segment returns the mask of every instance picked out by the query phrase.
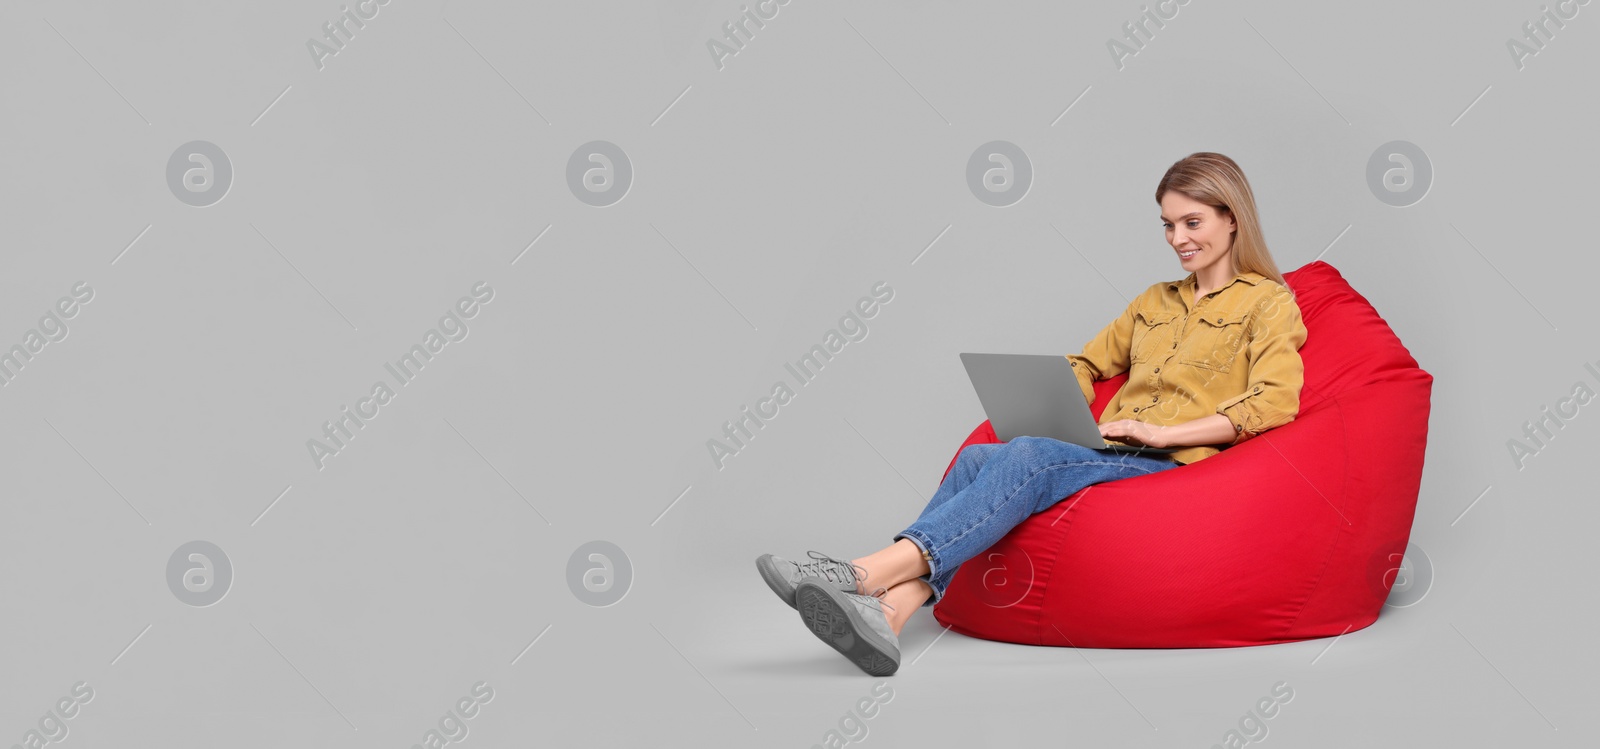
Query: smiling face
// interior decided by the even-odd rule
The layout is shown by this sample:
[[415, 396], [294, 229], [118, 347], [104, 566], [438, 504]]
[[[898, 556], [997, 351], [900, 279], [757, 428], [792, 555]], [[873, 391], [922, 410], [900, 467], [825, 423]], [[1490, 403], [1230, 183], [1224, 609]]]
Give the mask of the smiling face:
[[1231, 269], [1230, 253], [1236, 224], [1231, 215], [1220, 217], [1215, 209], [1178, 192], [1169, 190], [1161, 200], [1161, 219], [1166, 232], [1166, 239], [1178, 254], [1182, 268], [1202, 276], [1207, 268]]

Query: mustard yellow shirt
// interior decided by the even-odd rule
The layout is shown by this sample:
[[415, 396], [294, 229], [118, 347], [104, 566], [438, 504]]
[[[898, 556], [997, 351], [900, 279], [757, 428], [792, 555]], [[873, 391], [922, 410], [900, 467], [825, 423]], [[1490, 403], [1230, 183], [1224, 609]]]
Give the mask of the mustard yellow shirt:
[[1304, 369], [1298, 351], [1308, 336], [1298, 307], [1287, 288], [1255, 272], [1242, 272], [1215, 291], [1195, 300], [1195, 274], [1181, 280], [1154, 284], [1132, 301], [1124, 312], [1085, 345], [1081, 354], [1067, 355], [1089, 404], [1094, 402], [1093, 381], [1128, 372], [1130, 377], [1103, 411], [1098, 423], [1130, 419], [1157, 425], [1175, 425], [1216, 413], [1225, 415], [1234, 426], [1236, 439], [1226, 444], [1178, 447], [1172, 458], [1185, 465], [1209, 457], [1230, 446], [1292, 421], [1298, 412]]

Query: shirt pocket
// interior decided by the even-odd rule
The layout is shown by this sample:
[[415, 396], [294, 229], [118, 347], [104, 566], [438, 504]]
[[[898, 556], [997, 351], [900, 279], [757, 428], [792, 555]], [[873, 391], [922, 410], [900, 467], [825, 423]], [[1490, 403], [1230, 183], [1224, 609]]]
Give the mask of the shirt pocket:
[[1133, 364], [1146, 361], [1159, 352], [1159, 347], [1172, 342], [1175, 334], [1173, 322], [1176, 317], [1175, 313], [1159, 310], [1142, 310], [1135, 313], [1135, 317], [1130, 346], [1130, 360]]
[[1230, 371], [1248, 335], [1249, 311], [1223, 312], [1209, 311], [1195, 323], [1189, 337], [1185, 342], [1180, 360], [1184, 364], [1223, 373]]

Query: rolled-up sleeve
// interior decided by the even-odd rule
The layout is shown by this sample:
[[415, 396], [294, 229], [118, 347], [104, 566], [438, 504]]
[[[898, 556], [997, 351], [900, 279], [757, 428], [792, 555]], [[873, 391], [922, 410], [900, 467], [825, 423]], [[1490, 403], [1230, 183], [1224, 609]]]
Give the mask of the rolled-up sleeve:
[[1135, 320], [1135, 313], [1144, 298], [1142, 294], [1130, 303], [1121, 315], [1106, 326], [1083, 347], [1082, 353], [1065, 355], [1072, 365], [1087, 402], [1093, 404], [1095, 397], [1093, 382], [1100, 379], [1108, 379], [1128, 370], [1131, 359], [1131, 343]]
[[1246, 391], [1220, 403], [1215, 411], [1227, 417], [1234, 427], [1236, 435], [1233, 445], [1245, 441], [1266, 431], [1291, 422], [1298, 415], [1300, 394], [1303, 386], [1303, 363], [1298, 351], [1308, 337], [1299, 308], [1287, 290], [1280, 286], [1274, 294], [1264, 299], [1262, 305], [1252, 316], [1245, 354], [1249, 369]]

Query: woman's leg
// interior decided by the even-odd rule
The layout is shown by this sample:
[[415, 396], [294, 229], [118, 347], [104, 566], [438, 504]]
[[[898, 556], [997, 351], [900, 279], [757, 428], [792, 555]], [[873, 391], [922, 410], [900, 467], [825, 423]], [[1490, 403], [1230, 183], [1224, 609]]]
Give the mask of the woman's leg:
[[[869, 592], [881, 586], [893, 589], [905, 580], [920, 579], [932, 592], [922, 605], [933, 605], [940, 599], [960, 564], [993, 545], [1018, 523], [1088, 486], [1117, 479], [1149, 474], [1178, 466], [1167, 458], [1106, 453], [1048, 438], [1018, 437], [993, 451], [966, 484], [935, 505], [932, 500], [918, 519], [895, 537], [896, 544], [856, 561], [869, 571], [866, 583]], [[915, 564], [907, 560], [911, 549], [901, 542], [910, 540], [918, 555]]]
[[[909, 540], [896, 540], [892, 545], [866, 556], [850, 561], [870, 571], [865, 579], [860, 581], [859, 592], [870, 595], [879, 587], [891, 588], [902, 582], [927, 574], [929, 570], [920, 548]], [[977, 443], [966, 446], [959, 452], [955, 462], [936, 492], [919, 515], [919, 520], [926, 517], [974, 481], [988, 460], [1004, 447], [1006, 443]]]
[[917, 611], [932, 594], [932, 588], [925, 582], [920, 579], [913, 578], [899, 583], [892, 587], [883, 595], [883, 599], [890, 605], [885, 612], [890, 626], [897, 636], [901, 633], [903, 627], [913, 613]]
[[910, 540], [898, 537], [891, 545], [864, 557], [851, 560], [852, 564], [867, 571], [865, 577], [859, 581], [860, 592], [871, 595], [879, 588], [892, 588], [903, 582], [927, 575], [930, 569], [920, 547]]
[[919, 515], [919, 519], [928, 515], [972, 482], [991, 458], [1008, 443], [977, 443], [968, 445], [960, 450], [954, 464], [936, 492]]

